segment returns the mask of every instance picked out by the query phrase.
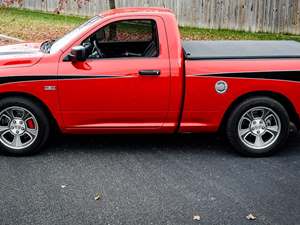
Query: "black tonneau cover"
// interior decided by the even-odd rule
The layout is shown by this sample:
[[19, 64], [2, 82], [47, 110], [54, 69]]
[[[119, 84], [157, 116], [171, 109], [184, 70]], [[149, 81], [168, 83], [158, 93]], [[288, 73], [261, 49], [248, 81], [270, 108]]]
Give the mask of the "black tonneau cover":
[[185, 53], [186, 60], [216, 59], [245, 59], [268, 58], [300, 58], [300, 43], [295, 41], [183, 41], [183, 46]]

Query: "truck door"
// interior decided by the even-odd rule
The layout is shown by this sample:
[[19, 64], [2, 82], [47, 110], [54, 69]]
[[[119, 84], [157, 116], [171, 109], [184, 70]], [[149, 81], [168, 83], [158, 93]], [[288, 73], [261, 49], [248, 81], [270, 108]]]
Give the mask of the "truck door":
[[100, 128], [118, 129], [122, 128], [131, 129], [159, 129], [166, 118], [168, 111], [170, 87], [170, 66], [168, 49], [164, 24], [161, 18], [154, 16], [150, 18], [126, 18], [108, 23], [97, 31], [92, 33], [79, 43], [85, 47], [88, 55], [87, 61], [79, 62], [61, 61], [59, 67], [59, 84], [60, 104], [64, 122], [67, 128]]

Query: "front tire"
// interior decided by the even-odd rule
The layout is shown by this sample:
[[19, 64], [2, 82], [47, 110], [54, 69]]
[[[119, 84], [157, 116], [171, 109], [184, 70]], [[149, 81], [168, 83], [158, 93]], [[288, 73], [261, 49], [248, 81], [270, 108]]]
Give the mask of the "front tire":
[[271, 155], [281, 148], [286, 141], [289, 135], [289, 115], [283, 106], [277, 101], [268, 97], [254, 97], [248, 99], [241, 103], [234, 109], [229, 118], [226, 127], [227, 136], [230, 142], [237, 152], [247, 156], [258, 157]]
[[20, 155], [27, 155], [35, 153], [41, 150], [44, 145], [49, 137], [50, 130], [50, 126], [49, 121], [44, 111], [40, 105], [35, 103], [31, 100], [21, 97], [8, 97], [0, 100], [0, 147], [1, 151], [7, 154]]

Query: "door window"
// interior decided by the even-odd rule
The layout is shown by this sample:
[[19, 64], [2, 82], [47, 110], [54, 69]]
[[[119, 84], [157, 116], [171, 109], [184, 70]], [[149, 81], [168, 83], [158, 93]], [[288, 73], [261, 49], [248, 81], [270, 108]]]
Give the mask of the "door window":
[[157, 26], [155, 20], [125, 20], [112, 23], [99, 30], [94, 33], [81, 44], [86, 48], [86, 53], [89, 59], [113, 58], [134, 57], [157, 57], [159, 54], [159, 46]]

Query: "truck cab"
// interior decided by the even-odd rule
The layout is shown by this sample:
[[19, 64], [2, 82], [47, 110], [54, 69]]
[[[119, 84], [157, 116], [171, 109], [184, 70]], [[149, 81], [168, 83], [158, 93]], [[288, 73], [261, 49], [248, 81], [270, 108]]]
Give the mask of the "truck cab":
[[[62, 79], [58, 81], [58, 87], [60, 91], [60, 104], [65, 130], [70, 131], [84, 128], [91, 131], [96, 128], [116, 132], [122, 131], [127, 132], [174, 132], [178, 124], [178, 118], [180, 113], [181, 97], [183, 93], [183, 55], [178, 28], [174, 15], [169, 10], [153, 9], [130, 9], [122, 9], [94, 17], [82, 26], [75, 42], [66, 48], [59, 61], [58, 70], [59, 76], [67, 76], [71, 74], [76, 78], [82, 76], [90, 79]], [[70, 55], [73, 46], [83, 46], [84, 61], [72, 63]], [[56, 45], [60, 45], [59, 41], [52, 46], [55, 52]], [[176, 90], [174, 95], [171, 90]], [[72, 97], [76, 95], [76, 100]]]

